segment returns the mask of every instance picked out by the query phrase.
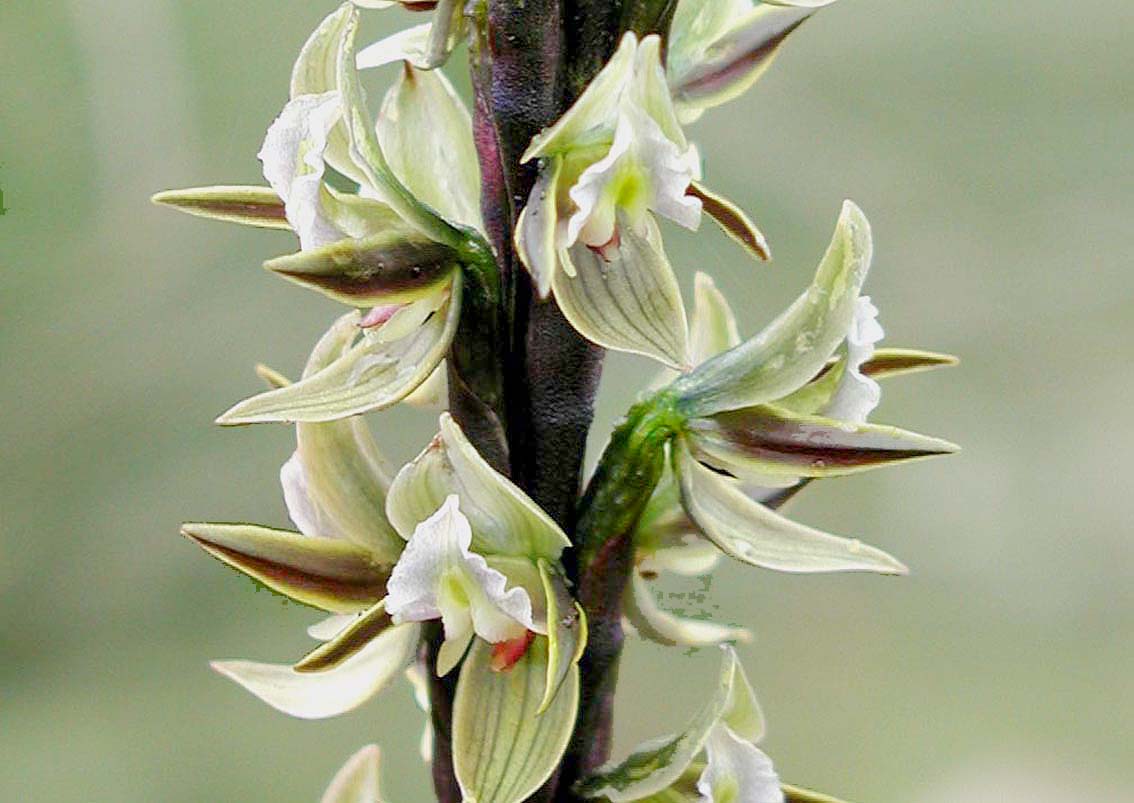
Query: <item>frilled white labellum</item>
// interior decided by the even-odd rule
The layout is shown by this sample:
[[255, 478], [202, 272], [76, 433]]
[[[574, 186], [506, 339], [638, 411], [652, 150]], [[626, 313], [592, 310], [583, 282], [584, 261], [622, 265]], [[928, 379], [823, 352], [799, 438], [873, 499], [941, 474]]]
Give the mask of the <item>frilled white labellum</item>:
[[884, 337], [884, 331], [877, 320], [878, 310], [867, 295], [857, 299], [853, 319], [846, 335], [846, 363], [844, 372], [828, 406], [822, 413], [829, 418], [854, 423], [863, 423], [877, 406], [881, 396], [881, 389], [878, 382], [862, 373], [862, 366], [874, 356], [876, 344]]
[[302, 95], [290, 101], [270, 127], [258, 156], [262, 163], [265, 178], [284, 202], [287, 219], [300, 238], [301, 246], [305, 251], [343, 239], [343, 234], [324, 212], [323, 197], [326, 191], [323, 184], [325, 168], [324, 157], [330, 132], [342, 117], [341, 96], [336, 90], [316, 95]]
[[498, 643], [521, 637], [526, 630], [544, 632], [546, 627], [537, 625], [533, 618], [532, 600], [522, 587], [508, 588], [508, 577], [488, 565], [484, 557], [471, 551], [472, 531], [468, 519], [460, 512], [457, 495], [450, 495], [438, 511], [417, 526], [389, 579], [386, 609], [395, 622], [424, 621], [441, 618], [446, 637], [438, 661], [438, 674], [444, 674], [457, 663], [474, 634], [491, 643]]
[[707, 765], [697, 782], [697, 789], [702, 796], [700, 803], [783, 803], [785, 798], [771, 759], [754, 745], [740, 738], [724, 722], [718, 722], [711, 730], [705, 745]]

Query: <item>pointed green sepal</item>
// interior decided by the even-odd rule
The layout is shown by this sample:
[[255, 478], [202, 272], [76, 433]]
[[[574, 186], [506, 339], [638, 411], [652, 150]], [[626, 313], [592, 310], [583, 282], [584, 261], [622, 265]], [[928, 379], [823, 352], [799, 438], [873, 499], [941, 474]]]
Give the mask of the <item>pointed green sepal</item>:
[[420, 624], [408, 623], [387, 628], [352, 655], [332, 667], [320, 672], [300, 672], [288, 664], [272, 664], [240, 660], [215, 661], [210, 664], [214, 670], [235, 682], [277, 710], [301, 719], [322, 719], [339, 715], [355, 709], [370, 699], [399, 677], [415, 657], [420, 640]]
[[665, 739], [651, 741], [634, 750], [624, 761], [606, 766], [581, 781], [574, 790], [587, 799], [604, 798], [612, 803], [628, 803], [645, 799], [658, 794], [680, 781], [704, 747], [715, 725], [722, 722], [739, 737], [750, 742], [756, 741], [764, 734], [763, 718], [754, 694], [734, 650], [722, 647], [725, 657], [715, 695], [678, 735]]
[[384, 597], [389, 567], [377, 565], [368, 551], [344, 541], [307, 536], [294, 532], [241, 524], [189, 523], [182, 525], [182, 533], [217, 559], [279, 593], [298, 602], [334, 613], [354, 613], [365, 609]]
[[735, 641], [746, 642], [751, 641], [751, 633], [746, 629], [722, 625], [709, 621], [678, 616], [662, 609], [657, 603], [645, 579], [635, 572], [624, 594], [624, 615], [640, 637], [665, 646], [707, 647]]
[[472, 549], [485, 556], [498, 555], [557, 561], [563, 549], [571, 545], [567, 536], [543, 510], [510, 480], [494, 470], [476, 450], [451, 416], [445, 412], [440, 418], [440, 433], [422, 453], [399, 472], [390, 488], [387, 504], [388, 519], [407, 541], [417, 526], [435, 513], [451, 494], [458, 496], [460, 509], [472, 526]]
[[548, 653], [546, 685], [537, 713], [542, 715], [549, 707], [573, 668], [581, 658], [586, 647], [587, 635], [586, 617], [580, 605], [573, 598], [567, 588], [565, 580], [546, 560], [539, 560], [539, 568], [547, 609]]
[[450, 281], [457, 265], [457, 254], [453, 249], [425, 238], [398, 231], [385, 231], [362, 239], [349, 238], [320, 247], [273, 259], [263, 264], [265, 268], [292, 282], [317, 291], [337, 301], [357, 307], [406, 303], [423, 297]]
[[554, 771], [567, 747], [574, 725], [579, 698], [579, 675], [577, 667], [572, 666], [562, 688], [542, 714], [538, 713], [547, 675], [547, 638], [536, 637], [523, 657], [509, 669], [499, 672], [492, 670], [492, 646], [478, 639], [463, 664], [454, 702], [452, 734], [454, 770], [465, 800], [480, 803], [521, 803], [537, 790]]
[[713, 192], [699, 182], [693, 181], [688, 190], [688, 194], [700, 200], [704, 212], [714, 220], [725, 234], [758, 259], [766, 261], [771, 259], [771, 252], [765, 237], [741, 208], [726, 198]]
[[212, 186], [165, 191], [155, 194], [151, 200], [156, 204], [169, 207], [195, 216], [257, 227], [287, 230], [292, 229], [286, 218], [284, 203], [272, 189], [264, 187], [248, 186]]
[[686, 314], [674, 272], [663, 250], [660, 232], [651, 217], [646, 219], [646, 236], [640, 236], [619, 214], [621, 243], [603, 255], [582, 244], [560, 252], [561, 267], [552, 274], [551, 286], [564, 316], [580, 334], [595, 343], [608, 348], [651, 357], [675, 369], [684, 369], [689, 363]]
[[848, 200], [843, 207], [834, 236], [821, 262], [811, 287], [782, 314], [758, 335], [711, 359], [676, 380], [671, 387], [683, 412], [691, 416], [703, 416], [771, 401], [791, 394], [818, 374], [844, 339], [854, 316], [856, 301], [870, 266], [872, 247], [869, 223], [859, 208]]
[[677, 443], [674, 450], [675, 471], [679, 477], [683, 507], [705, 535], [726, 554], [747, 564], [779, 571], [801, 573], [852, 571], [869, 571], [884, 574], [904, 574], [908, 571], [904, 565], [886, 553], [855, 540], [834, 536], [792, 521], [753, 500], [743, 492], [736, 481], [707, 468], [694, 458], [683, 443]]
[[336, 774], [321, 799], [319, 803], [383, 803], [380, 788], [380, 752], [378, 746], [372, 744], [361, 749], [349, 759]]
[[888, 348], [878, 348], [870, 359], [863, 363], [861, 370], [864, 375], [878, 379], [933, 370], [939, 368], [957, 366], [960, 360], [953, 355], [912, 349]]
[[846, 475], [897, 463], [952, 453], [959, 448], [949, 442], [888, 426], [837, 421], [814, 415], [801, 415], [774, 405], [758, 405], [688, 420], [685, 431], [687, 443], [694, 456], [712, 467], [742, 479], [760, 483], [766, 478], [826, 477]]
[[459, 320], [461, 293], [460, 273], [455, 273], [452, 287], [438, 309], [420, 326], [396, 340], [383, 340], [381, 328], [377, 333], [367, 332], [339, 358], [320, 371], [292, 385], [263, 393], [239, 403], [217, 418], [217, 424], [236, 425], [275, 422], [318, 422], [338, 420], [370, 411], [388, 408], [405, 398], [428, 379], [443, 358], [452, 340]]
[[299, 672], [319, 672], [333, 668], [357, 653], [380, 634], [394, 624], [385, 610], [385, 603], [383, 599], [369, 608], [333, 637], [310, 652], [294, 665], [294, 669]]

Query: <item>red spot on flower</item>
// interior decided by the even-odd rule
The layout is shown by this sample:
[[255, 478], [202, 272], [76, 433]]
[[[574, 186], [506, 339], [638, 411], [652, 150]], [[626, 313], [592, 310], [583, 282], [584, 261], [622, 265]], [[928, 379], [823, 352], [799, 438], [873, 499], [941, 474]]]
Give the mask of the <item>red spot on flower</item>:
[[491, 667], [495, 672], [502, 672], [510, 669], [524, 656], [535, 636], [534, 632], [527, 630], [523, 635], [515, 639], [494, 644]]

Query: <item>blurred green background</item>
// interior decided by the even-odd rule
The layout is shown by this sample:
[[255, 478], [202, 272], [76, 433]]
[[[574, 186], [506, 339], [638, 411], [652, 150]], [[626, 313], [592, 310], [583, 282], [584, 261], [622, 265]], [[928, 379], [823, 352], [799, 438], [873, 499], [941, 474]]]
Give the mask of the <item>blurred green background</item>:
[[[747, 207], [771, 239], [777, 258], [769, 267], [750, 263], [708, 224], [697, 238], [669, 231], [669, 249], [688, 289], [694, 269], [712, 270], [751, 334], [807, 282], [845, 196], [871, 215], [877, 243], [870, 287], [892, 345], [931, 347], [963, 355], [962, 368], [888, 383], [879, 418], [963, 443], [960, 457], [815, 486], [794, 509], [800, 520], [864, 538], [895, 553], [914, 568], [910, 578], [795, 577], [725, 566], [704, 598], [699, 583], [669, 586], [678, 603], [751, 625], [758, 639], [741, 651], [771, 720], [767, 746], [785, 777], [866, 803], [1134, 801], [1134, 500], [1126, 457], [1134, 449], [1130, 222], [1134, 204], [1134, 4], [1118, 1], [846, 0], [805, 25], [757, 89], [691, 128], [707, 159], [707, 179]], [[292, 249], [291, 237], [197, 221], [149, 206], [149, 193], [166, 187], [258, 181], [257, 147], [284, 99], [293, 54], [334, 0], [23, 2], [0, 2], [0, 186], [8, 213], [0, 218], [0, 793], [2, 801], [314, 801], [347, 754], [371, 739], [384, 746], [387, 797], [398, 802], [429, 799], [416, 748], [421, 719], [404, 684], [348, 717], [318, 724], [285, 719], [206, 668], [209, 657], [291, 660], [309, 646], [302, 629], [318, 615], [260, 593], [176, 536], [182, 519], [286, 521], [276, 476], [293, 440], [285, 426], [221, 431], [209, 421], [232, 402], [259, 388], [250, 366], [263, 359], [293, 374], [337, 307], [264, 274], [260, 261]], [[686, 657], [634, 642], [625, 661], [619, 705], [618, 749], [679, 726], [707, 694], [718, 658], [711, 651]], [[610, 358], [594, 446], [653, 371], [642, 359]], [[405, 460], [424, 444], [436, 422], [420, 411], [396, 410], [372, 422], [389, 454]], [[394, 12], [368, 18], [374, 36], [405, 21]]]

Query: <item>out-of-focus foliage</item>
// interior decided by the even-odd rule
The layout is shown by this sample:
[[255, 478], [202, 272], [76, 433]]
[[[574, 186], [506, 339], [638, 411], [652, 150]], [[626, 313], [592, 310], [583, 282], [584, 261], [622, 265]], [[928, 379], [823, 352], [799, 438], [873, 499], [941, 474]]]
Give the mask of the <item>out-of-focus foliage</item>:
[[[775, 250], [771, 266], [757, 266], [711, 226], [696, 240], [667, 225], [667, 251], [690, 297], [693, 270], [707, 267], [751, 332], [798, 294], [827, 238], [837, 200], [849, 194], [869, 213], [878, 245], [869, 292], [884, 310], [888, 339], [963, 355], [961, 368], [887, 384], [881, 414], [966, 444], [959, 458], [825, 483], [796, 502], [798, 518], [833, 531], [863, 533], [914, 569], [901, 583], [854, 576], [801, 579], [722, 566], [707, 597], [698, 581], [670, 583], [665, 607], [693, 614], [719, 607], [755, 633], [740, 652], [774, 724], [765, 744], [786, 780], [877, 803], [933, 803], [1128, 798], [1134, 775], [1127, 759], [1134, 713], [1134, 597], [1129, 479], [1120, 456], [1134, 444], [1126, 407], [1133, 392], [1129, 213], [1134, 204], [1128, 89], [1134, 10], [1118, 0], [1014, 3], [845, 0], [802, 25], [767, 76], [749, 93], [686, 129], [712, 159], [706, 181], [751, 212]], [[231, 654], [268, 661], [309, 647], [294, 615], [178, 538], [177, 523], [200, 514], [286, 526], [275, 471], [295, 446], [292, 428], [224, 433], [208, 424], [231, 401], [261, 389], [249, 368], [265, 358], [293, 377], [337, 308], [265, 275], [262, 260], [295, 250], [290, 236], [185, 221], [149, 206], [148, 195], [164, 186], [260, 181], [254, 150], [287, 96], [286, 76], [297, 47], [334, 2], [114, 0], [92, 3], [0, 3], [0, 271], [0, 753], [0, 800], [315, 800], [344, 759], [367, 739], [383, 738], [383, 794], [407, 801], [428, 784], [417, 754], [420, 716], [404, 684], [350, 716], [319, 724], [287, 720], [207, 670], [202, 656]], [[716, 673], [715, 649], [647, 671], [662, 649], [633, 641], [622, 676], [639, 681], [620, 692], [619, 753], [691, 716]], [[382, 449], [399, 462], [411, 457], [436, 428], [434, 416], [407, 409], [387, 413], [374, 429]], [[654, 371], [645, 360], [610, 357], [598, 439]], [[371, 14], [374, 38], [421, 17]], [[367, 76], [375, 93], [392, 75]], [[402, 742], [385, 736], [406, 721]]]

